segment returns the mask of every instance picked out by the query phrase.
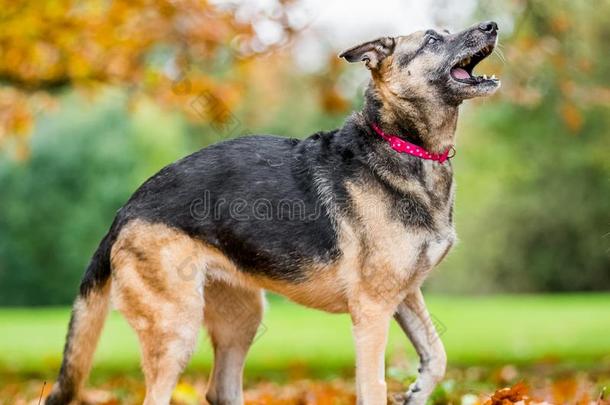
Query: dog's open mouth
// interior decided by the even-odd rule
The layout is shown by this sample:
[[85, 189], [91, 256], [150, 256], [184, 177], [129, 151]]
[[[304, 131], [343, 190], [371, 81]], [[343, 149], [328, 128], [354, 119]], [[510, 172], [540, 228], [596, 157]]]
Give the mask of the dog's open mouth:
[[478, 84], [498, 82], [499, 80], [493, 75], [489, 77], [486, 75], [478, 76], [473, 74], [473, 71], [476, 65], [492, 53], [494, 46], [491, 44], [472, 54], [466, 57], [461, 60], [451, 68], [450, 73], [451, 77], [455, 80], [462, 83], [474, 85]]

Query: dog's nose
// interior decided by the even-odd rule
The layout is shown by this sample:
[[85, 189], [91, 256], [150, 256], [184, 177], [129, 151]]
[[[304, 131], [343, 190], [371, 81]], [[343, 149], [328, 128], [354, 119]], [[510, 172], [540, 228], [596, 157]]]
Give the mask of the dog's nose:
[[489, 34], [493, 34], [497, 32], [498, 30], [498, 26], [496, 22], [492, 21], [485, 21], [487, 22], [483, 22], [478, 25], [479, 30]]

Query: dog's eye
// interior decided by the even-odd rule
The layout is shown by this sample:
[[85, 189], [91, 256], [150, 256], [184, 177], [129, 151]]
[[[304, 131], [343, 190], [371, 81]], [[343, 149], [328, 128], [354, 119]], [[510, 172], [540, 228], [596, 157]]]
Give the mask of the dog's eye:
[[432, 37], [432, 36], [428, 38], [426, 42], [426, 45], [432, 45], [438, 41], [438, 39], [434, 37]]

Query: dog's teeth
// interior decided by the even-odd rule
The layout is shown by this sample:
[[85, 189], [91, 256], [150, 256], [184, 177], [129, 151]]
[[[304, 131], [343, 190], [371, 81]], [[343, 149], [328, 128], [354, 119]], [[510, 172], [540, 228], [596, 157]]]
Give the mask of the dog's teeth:
[[487, 80], [487, 78], [488, 80], [487, 75], [484, 74], [483, 77], [484, 80]]
[[493, 80], [496, 80], [495, 74], [491, 76], [492, 81]]

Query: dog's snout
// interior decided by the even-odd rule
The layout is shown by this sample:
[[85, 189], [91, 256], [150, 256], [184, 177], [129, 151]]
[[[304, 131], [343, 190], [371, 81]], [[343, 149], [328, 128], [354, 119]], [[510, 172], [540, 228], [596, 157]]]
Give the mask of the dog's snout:
[[489, 34], [495, 34], [498, 30], [498, 26], [496, 22], [492, 21], [484, 21], [486, 22], [482, 22], [478, 25], [478, 29], [483, 32]]

